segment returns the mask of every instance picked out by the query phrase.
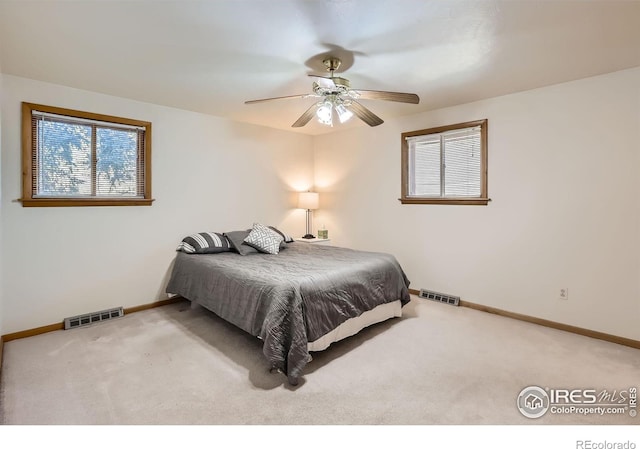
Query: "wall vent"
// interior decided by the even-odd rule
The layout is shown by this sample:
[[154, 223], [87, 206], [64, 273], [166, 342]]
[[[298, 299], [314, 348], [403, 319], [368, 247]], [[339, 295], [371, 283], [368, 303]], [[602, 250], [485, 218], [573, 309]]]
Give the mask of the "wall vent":
[[123, 307], [119, 307], [111, 309], [67, 318], [64, 321], [64, 329], [66, 330], [78, 327], [86, 326], [98, 322], [120, 317], [124, 315]]
[[427, 290], [421, 288], [419, 295], [419, 297], [456, 306], [460, 305], [459, 304], [460, 299], [459, 297]]

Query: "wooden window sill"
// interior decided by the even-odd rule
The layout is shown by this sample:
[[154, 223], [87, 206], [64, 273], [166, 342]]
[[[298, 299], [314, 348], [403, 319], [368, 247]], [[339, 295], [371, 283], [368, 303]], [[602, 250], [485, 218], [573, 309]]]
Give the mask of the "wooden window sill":
[[458, 199], [450, 198], [400, 198], [399, 201], [403, 204], [435, 204], [458, 205], [486, 205], [492, 200], [489, 198], [462, 198]]
[[25, 198], [17, 200], [25, 207], [66, 207], [89, 206], [151, 206], [154, 199], [132, 198], [115, 199], [113, 198], [75, 198], [71, 199], [49, 198]]

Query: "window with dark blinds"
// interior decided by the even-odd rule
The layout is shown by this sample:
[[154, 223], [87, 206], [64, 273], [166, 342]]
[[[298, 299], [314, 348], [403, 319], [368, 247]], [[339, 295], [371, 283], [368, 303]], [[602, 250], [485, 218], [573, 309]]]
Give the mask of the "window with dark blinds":
[[151, 124], [147, 122], [31, 104], [23, 102], [23, 165], [26, 169], [23, 175], [23, 206], [135, 205], [151, 205], [150, 162], [150, 140]]
[[402, 195], [401, 202], [409, 204], [487, 204], [489, 200], [487, 196], [487, 157], [486, 134], [487, 120], [482, 120], [402, 134]]

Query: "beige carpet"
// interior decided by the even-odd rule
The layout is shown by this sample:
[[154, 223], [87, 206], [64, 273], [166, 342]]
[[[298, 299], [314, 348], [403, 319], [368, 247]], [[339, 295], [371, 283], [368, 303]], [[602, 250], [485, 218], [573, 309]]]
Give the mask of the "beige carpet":
[[515, 403], [522, 388], [532, 385], [551, 388], [624, 390], [640, 384], [640, 350], [625, 347], [468, 309], [413, 298], [404, 310], [405, 316], [374, 326], [315, 355], [299, 387], [290, 387], [283, 375], [269, 372], [259, 341], [203, 309], [193, 310], [184, 302], [133, 314], [85, 328], [55, 332], [5, 343], [0, 417], [5, 424], [605, 424], [639, 424], [640, 418], [623, 415], [556, 415], [549, 413], [537, 420], [521, 416]]

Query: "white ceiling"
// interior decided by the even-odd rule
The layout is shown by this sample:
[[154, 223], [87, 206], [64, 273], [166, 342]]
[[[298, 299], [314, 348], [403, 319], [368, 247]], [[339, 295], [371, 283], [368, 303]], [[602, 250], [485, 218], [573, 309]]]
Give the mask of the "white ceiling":
[[366, 100], [360, 101], [384, 119], [453, 105], [633, 67], [640, 66], [640, 1], [511, 1], [345, 0], [254, 0], [171, 1], [151, 0], [120, 1], [110, 0], [60, 1], [0, 0], [0, 67], [3, 73], [224, 117], [256, 124], [314, 134], [367, 125], [356, 119], [330, 129], [313, 121], [303, 128], [291, 129], [291, 124], [315, 101], [311, 98], [245, 105], [244, 100], [310, 93], [312, 80], [308, 73], [323, 74], [322, 56], [332, 54], [344, 60], [340, 70], [354, 88], [417, 93], [422, 98], [418, 105]]

